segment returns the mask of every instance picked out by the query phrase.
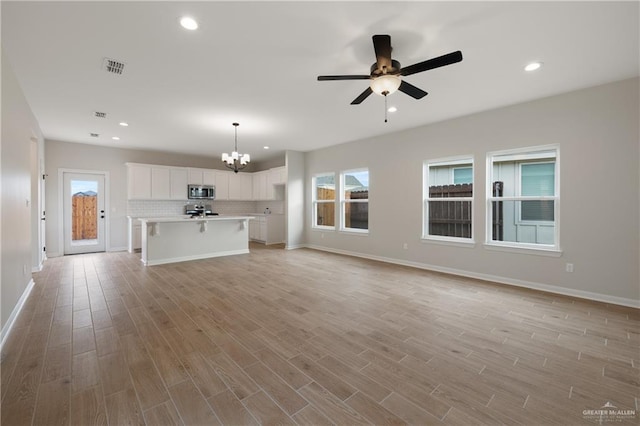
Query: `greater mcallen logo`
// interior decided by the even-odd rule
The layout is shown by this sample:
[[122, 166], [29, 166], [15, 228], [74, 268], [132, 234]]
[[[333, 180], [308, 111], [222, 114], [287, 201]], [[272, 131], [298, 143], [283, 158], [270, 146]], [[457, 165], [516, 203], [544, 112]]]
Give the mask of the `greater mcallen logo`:
[[600, 423], [609, 422], [621, 422], [627, 420], [634, 419], [636, 416], [636, 410], [628, 410], [620, 409], [608, 401], [600, 409], [592, 410], [587, 409], [582, 412], [584, 418], [590, 420], [594, 420]]

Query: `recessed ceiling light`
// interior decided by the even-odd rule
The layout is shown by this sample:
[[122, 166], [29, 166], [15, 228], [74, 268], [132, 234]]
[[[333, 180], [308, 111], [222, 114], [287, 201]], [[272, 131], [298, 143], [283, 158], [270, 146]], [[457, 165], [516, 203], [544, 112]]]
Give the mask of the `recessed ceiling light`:
[[392, 113], [397, 111], [397, 107], [393, 106], [388, 108], [388, 112], [392, 112]]
[[114, 140], [120, 140], [120, 137], [115, 136], [111, 138]]
[[532, 62], [525, 66], [525, 71], [534, 71], [539, 69], [542, 65], [542, 63], [540, 62]]
[[193, 18], [184, 16], [180, 19], [180, 23], [183, 28], [190, 30], [195, 30], [199, 27], [197, 23]]
[[266, 150], [271, 149], [269, 148], [271, 147], [267, 146], [262, 147]]
[[125, 122], [120, 122], [119, 125], [125, 127], [129, 126], [129, 124]]

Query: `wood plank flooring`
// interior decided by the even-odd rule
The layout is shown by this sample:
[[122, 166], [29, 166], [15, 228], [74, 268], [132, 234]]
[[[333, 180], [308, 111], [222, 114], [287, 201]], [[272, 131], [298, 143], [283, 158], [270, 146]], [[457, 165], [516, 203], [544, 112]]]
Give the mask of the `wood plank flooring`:
[[251, 254], [150, 267], [140, 265], [139, 254], [109, 253], [70, 256], [46, 260], [43, 271], [34, 275], [36, 284], [1, 353], [1, 425], [231, 425], [286, 424], [313, 425], [484, 424], [495, 425], [592, 424], [613, 419], [587, 415], [583, 410], [599, 410], [608, 403], [635, 414], [615, 418], [617, 424], [640, 423], [640, 311], [306, 249], [287, 251], [252, 244]]

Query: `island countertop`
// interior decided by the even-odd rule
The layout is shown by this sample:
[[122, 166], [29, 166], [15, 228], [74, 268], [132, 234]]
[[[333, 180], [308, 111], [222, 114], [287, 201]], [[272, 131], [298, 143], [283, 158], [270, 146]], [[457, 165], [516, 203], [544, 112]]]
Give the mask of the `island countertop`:
[[138, 218], [142, 226], [141, 260], [144, 265], [155, 265], [224, 256], [243, 254], [249, 254], [248, 223], [254, 216], [244, 215], [225, 215], [196, 217], [184, 216], [176, 216], [142, 217]]
[[140, 222], [147, 223], [155, 223], [178, 222], [188, 222], [211, 221], [240, 220], [249, 220], [254, 218], [254, 216], [246, 215], [224, 215], [204, 216], [200, 216], [192, 217], [188, 215], [183, 215], [181, 216], [170, 216], [148, 217], [141, 217], [137, 218]]

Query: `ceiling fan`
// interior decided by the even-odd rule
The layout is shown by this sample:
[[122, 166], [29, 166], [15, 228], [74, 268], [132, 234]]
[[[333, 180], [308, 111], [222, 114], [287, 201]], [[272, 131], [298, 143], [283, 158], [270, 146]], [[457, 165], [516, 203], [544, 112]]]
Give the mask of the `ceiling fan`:
[[371, 67], [369, 75], [336, 75], [318, 76], [318, 81], [339, 80], [371, 80], [370, 86], [351, 102], [352, 105], [359, 104], [373, 93], [386, 96], [398, 90], [416, 99], [420, 99], [427, 95], [425, 91], [401, 79], [401, 77], [449, 65], [462, 61], [462, 53], [457, 51], [402, 68], [399, 62], [391, 58], [392, 47], [390, 35], [376, 35], [372, 36], [376, 58], [376, 62]]

